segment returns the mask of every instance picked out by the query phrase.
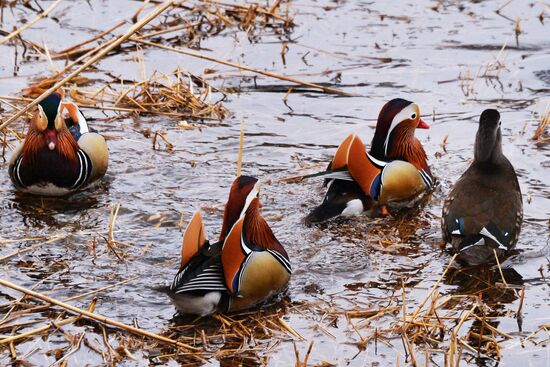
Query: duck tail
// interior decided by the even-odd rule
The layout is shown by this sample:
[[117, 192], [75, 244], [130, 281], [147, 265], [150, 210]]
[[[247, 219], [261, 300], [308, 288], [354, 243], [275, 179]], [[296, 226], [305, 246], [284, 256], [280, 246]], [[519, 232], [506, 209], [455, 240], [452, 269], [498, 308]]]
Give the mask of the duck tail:
[[508, 232], [504, 232], [499, 229], [497, 225], [492, 222], [490, 222], [483, 227], [479, 232], [479, 234], [464, 236], [464, 226], [462, 218], [456, 220], [456, 228], [452, 231], [452, 235], [458, 235], [460, 239], [457, 248], [458, 252], [462, 252], [474, 246], [483, 246], [493, 243], [497, 249], [505, 251], [509, 250], [510, 235]]

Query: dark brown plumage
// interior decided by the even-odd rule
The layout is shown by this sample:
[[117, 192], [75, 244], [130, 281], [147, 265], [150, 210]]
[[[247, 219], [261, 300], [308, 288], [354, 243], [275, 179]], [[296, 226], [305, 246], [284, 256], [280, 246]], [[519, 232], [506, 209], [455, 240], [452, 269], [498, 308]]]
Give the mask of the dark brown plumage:
[[457, 182], [448, 196], [444, 204], [442, 218], [442, 230], [444, 240], [452, 245], [453, 251], [459, 253], [459, 259], [469, 265], [477, 265], [495, 260], [493, 248], [500, 257], [513, 249], [518, 241], [523, 215], [521, 191], [514, 168], [507, 158], [503, 155], [501, 144], [500, 115], [497, 110], [489, 109], [482, 113], [475, 142], [474, 161]]

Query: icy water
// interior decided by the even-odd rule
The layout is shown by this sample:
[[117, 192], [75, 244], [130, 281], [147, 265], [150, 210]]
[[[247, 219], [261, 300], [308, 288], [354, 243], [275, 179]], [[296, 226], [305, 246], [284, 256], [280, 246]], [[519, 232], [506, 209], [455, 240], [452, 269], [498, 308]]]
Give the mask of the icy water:
[[[281, 81], [239, 73], [227, 67], [162, 50], [144, 48], [145, 72], [171, 72], [178, 66], [200, 76], [205, 68], [214, 69], [218, 79], [208, 78], [213, 85], [238, 88], [222, 102], [233, 114], [220, 123], [206, 122], [193, 130], [178, 128], [179, 119], [144, 116], [111, 121], [113, 114], [84, 109], [91, 125], [109, 138], [110, 164], [106, 179], [95, 189], [64, 199], [42, 199], [17, 195], [9, 181], [6, 163], [0, 163], [0, 257], [42, 243], [28, 252], [0, 262], [1, 278], [62, 299], [133, 278], [129, 283], [100, 293], [95, 312], [155, 332], [178, 324], [170, 301], [152, 288], [169, 283], [178, 269], [181, 240], [180, 217], [185, 224], [195, 210], [201, 206], [210, 238], [217, 238], [228, 189], [235, 176], [240, 120], [245, 122], [243, 173], [261, 178], [263, 213], [290, 255], [294, 271], [282, 312], [284, 320], [304, 339], [285, 335], [259, 355], [270, 367], [295, 365], [294, 342], [303, 359], [310, 341], [314, 341], [308, 365], [330, 362], [338, 366], [407, 365], [401, 337], [358, 344], [359, 338], [340, 310], [375, 309], [400, 302], [404, 283], [409, 314], [421, 302], [448, 265], [452, 255], [442, 249], [439, 223], [442, 201], [454, 182], [469, 164], [479, 114], [486, 108], [498, 108], [502, 117], [504, 152], [516, 168], [522, 189], [525, 217], [518, 248], [522, 254], [504, 265], [524, 278], [510, 282], [525, 286], [521, 323], [514, 317], [521, 301], [513, 291], [474, 281], [486, 276], [450, 273], [437, 288], [442, 295], [481, 294], [491, 309], [492, 325], [515, 338], [501, 344], [500, 357], [483, 358], [466, 349], [460, 365], [549, 366], [548, 335], [521, 344], [517, 342], [550, 321], [549, 286], [550, 145], [538, 146], [531, 139], [550, 92], [550, 9], [542, 2], [512, 1], [496, 14], [505, 1], [300, 1], [290, 2], [296, 25], [288, 36], [265, 32], [252, 44], [243, 30], [230, 29], [200, 42], [204, 53], [309, 81], [331, 84], [357, 96], [345, 97], [323, 94]], [[323, 197], [320, 181], [290, 182], [284, 178], [323, 170], [339, 143], [350, 133], [358, 133], [365, 143], [370, 141], [378, 112], [385, 102], [398, 96], [416, 102], [431, 128], [415, 134], [423, 143], [438, 185], [430, 200], [420, 209], [387, 219], [353, 218], [307, 228], [302, 219]], [[65, 1], [47, 18], [23, 33], [24, 38], [54, 50], [64, 49], [87, 39], [133, 14], [142, 4], [135, 1]], [[22, 62], [20, 47], [15, 77], [14, 47], [3, 45], [0, 67], [0, 95], [16, 95], [36, 77], [50, 75], [50, 66], [43, 56]], [[107, 72], [128, 80], [140, 80], [142, 72], [130, 54], [123, 52], [99, 62], [96, 71], [84, 74], [100, 85]], [[56, 358], [46, 352], [66, 343], [61, 333], [45, 341], [38, 337], [15, 345], [18, 355], [36, 365], [50, 365]], [[125, 259], [119, 261], [106, 245], [110, 209], [120, 203], [114, 236]], [[70, 365], [103, 365], [102, 356], [84, 345], [68, 359]], [[23, 7], [4, 8], [2, 29], [9, 30], [32, 16]], [[153, 359], [154, 353], [136, 349], [136, 360], [126, 359], [120, 365], [177, 364], [174, 359]], [[86, 331], [90, 344], [103, 344], [101, 331], [85, 325], [64, 327], [71, 332]], [[154, 149], [148, 132], [163, 131], [175, 149]], [[359, 333], [390, 327], [391, 319], [378, 318]], [[21, 294], [6, 288], [0, 289], [0, 305], [11, 301]], [[444, 365], [444, 355], [434, 346], [428, 364]], [[1, 347], [0, 365], [14, 364], [8, 348]], [[229, 361], [211, 356], [205, 365], [234, 365]], [[71, 303], [86, 309], [92, 296]], [[489, 278], [501, 282], [499, 273], [489, 270]], [[215, 328], [216, 320], [205, 321], [204, 328]], [[284, 59], [280, 56], [283, 42], [289, 47]], [[416, 363], [426, 365], [424, 353]], [[516, 16], [521, 30], [516, 39]]]

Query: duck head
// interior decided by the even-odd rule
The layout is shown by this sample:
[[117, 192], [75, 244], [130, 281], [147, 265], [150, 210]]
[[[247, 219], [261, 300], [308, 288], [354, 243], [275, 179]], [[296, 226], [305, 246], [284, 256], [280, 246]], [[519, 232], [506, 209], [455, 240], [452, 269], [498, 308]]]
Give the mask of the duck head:
[[384, 160], [388, 159], [399, 158], [395, 156], [399, 153], [399, 145], [412, 144], [415, 139], [414, 136], [415, 129], [419, 128], [424, 129], [428, 129], [429, 125], [421, 119], [418, 105], [410, 101], [400, 98], [396, 98], [386, 103], [381, 110], [378, 117], [375, 133], [371, 145], [371, 154], [376, 158]]
[[480, 163], [489, 162], [496, 160], [502, 156], [501, 138], [501, 132], [500, 127], [501, 123], [500, 119], [500, 115], [498, 111], [494, 109], [487, 109], [481, 113], [478, 130], [476, 136], [474, 152], [475, 161]]
[[234, 223], [242, 216], [244, 216], [248, 208], [253, 204], [259, 206], [259, 184], [258, 179], [250, 176], [238, 176], [231, 186], [228, 200], [225, 206], [223, 224], [219, 240], [223, 241], [233, 226]]
[[78, 148], [78, 144], [68, 130], [63, 115], [63, 111], [66, 107], [61, 93], [54, 92], [39, 103], [30, 123], [28, 132], [23, 149], [23, 159], [27, 161], [32, 161], [42, 150], [56, 152], [66, 159], [72, 162], [76, 162], [76, 152]]

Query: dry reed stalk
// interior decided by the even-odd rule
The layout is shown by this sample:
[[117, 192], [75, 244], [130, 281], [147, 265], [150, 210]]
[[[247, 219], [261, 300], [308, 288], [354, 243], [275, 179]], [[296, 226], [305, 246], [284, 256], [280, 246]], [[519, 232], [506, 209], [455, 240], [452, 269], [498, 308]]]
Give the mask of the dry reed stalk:
[[[0, 345], [3, 344], [10, 343], [17, 340], [38, 334], [48, 330], [51, 328], [54, 328], [58, 329], [62, 326], [73, 323], [80, 319], [80, 316], [75, 316], [63, 320], [57, 321], [53, 321], [48, 325], [20, 334], [8, 337], [0, 340]], [[89, 312], [93, 312], [95, 308], [96, 300], [94, 299], [90, 305], [88, 309]]]
[[279, 324], [286, 330], [291, 334], [301, 340], [306, 340], [302, 336], [280, 317], [278, 319]]
[[42, 19], [48, 16], [48, 14], [58, 6], [63, 0], [58, 0], [53, 3], [44, 11], [32, 20], [20, 28], [12, 32], [11, 33], [0, 40], [0, 45], [1, 45], [13, 38], [17, 36], [25, 30], [31, 27], [36, 23]]
[[505, 7], [510, 4], [513, 0], [507, 0], [507, 1], [497, 8], [495, 11], [497, 14]]
[[[98, 106], [82, 103], [78, 101], [78, 98], [74, 98], [75, 94], [75, 89], [71, 89], [70, 94], [78, 105], [80, 109], [91, 109], [118, 112], [133, 113], [148, 114], [166, 116], [174, 117], [193, 118], [199, 118], [202, 120], [219, 120], [219, 118], [210, 117], [206, 116], [202, 116], [198, 117], [192, 113], [165, 112], [159, 111], [154, 111], [146, 110], [148, 111], [139, 110], [132, 108], [121, 107], [107, 106]], [[6, 96], [0, 96], [0, 99], [4, 99], [13, 100], [20, 102], [29, 102], [34, 100], [31, 98], [18, 97]], [[9, 129], [7, 130], [15, 134], [15, 132]]]
[[163, 132], [156, 131], [154, 136], [153, 139], [153, 150], [156, 150], [160, 148], [160, 144], [158, 144], [159, 147], [157, 148], [157, 144], [158, 138], [159, 136], [161, 140], [165, 142], [166, 146], [166, 149], [169, 150], [169, 151], [174, 149], [174, 145], [168, 140]]
[[154, 19], [163, 12], [163, 11], [172, 6], [175, 0], [167, 0], [160, 6], [139, 22], [135, 24], [121, 37], [101, 50], [77, 69], [61, 80], [54, 85], [35, 99], [23, 109], [10, 117], [0, 125], [0, 130], [6, 127], [44, 99], [44, 98], [60, 88], [72, 79], [104, 56], [113, 49], [131, 37], [135, 33], [148, 23]]
[[80, 63], [86, 59], [99, 51], [104, 48], [107, 47], [117, 41], [121, 37], [119, 36], [110, 39], [104, 43], [99, 45], [94, 48], [92, 48], [83, 54], [75, 60], [68, 64], [61, 70], [56, 74], [51, 77], [51, 79], [55, 79], [61, 76], [74, 67], [75, 65]]
[[[236, 64], [231, 62], [192, 51], [147, 41], [134, 37], [130, 37], [131, 41], [142, 44], [163, 49], [190, 56], [214, 62], [235, 68], [252, 72], [273, 78], [290, 82], [312, 88], [321, 90], [325, 93], [335, 94], [345, 96], [354, 96], [354, 95], [337, 88], [323, 86], [318, 84], [307, 82], [288, 76], [254, 68], [241, 64]], [[0, 128], [2, 128], [1, 124]]]
[[[216, 0], [202, 0], [203, 2], [212, 3], [223, 6], [238, 9], [243, 12], [248, 12], [250, 8], [250, 4], [249, 6], [233, 4], [228, 3]], [[254, 10], [264, 15], [271, 16], [280, 20], [286, 21], [290, 21], [289, 19], [278, 15], [274, 14], [274, 10], [278, 5], [277, 6], [275, 2], [273, 9], [273, 12], [271, 9], [267, 10], [263, 8], [257, 6]]]
[[67, 55], [64, 55], [79, 48], [83, 46], [93, 42], [101, 38], [117, 29], [126, 23], [126, 21], [121, 21], [104, 31], [101, 32], [95, 36], [87, 40], [67, 48], [61, 51], [56, 52], [54, 56], [55, 57], [63, 57]]
[[145, 330], [130, 326], [104, 316], [75, 307], [42, 294], [17, 285], [3, 279], [0, 279], [0, 285], [7, 287], [32, 297], [57, 306], [61, 307], [74, 313], [103, 324], [107, 325], [141, 336], [161, 342], [170, 345], [174, 347], [183, 349], [187, 351], [198, 351], [198, 349], [192, 346], [151, 332]]
[[[29, 247], [19, 250], [7, 255], [0, 257], [0, 262], [4, 261], [10, 258], [26, 252], [31, 250], [39, 246], [43, 246], [55, 241], [59, 239], [64, 237], [63, 235], [58, 234], [48, 238], [45, 242], [43, 242], [29, 246]], [[34, 238], [32, 239], [25, 239], [28, 240], [42, 240], [45, 238]]]
[[[123, 85], [119, 87], [115, 84], [108, 87], [104, 86], [96, 91], [72, 88], [70, 94], [73, 100], [82, 107], [86, 108], [92, 103], [110, 104], [115, 106], [91, 107], [92, 108], [123, 110], [139, 114], [144, 113], [209, 120], [222, 120], [229, 112], [222, 104], [205, 102], [210, 98], [211, 89], [209, 85], [198, 77], [178, 68], [173, 72], [166, 74], [155, 72], [147, 79], [132, 84], [127, 88]], [[194, 83], [202, 83], [202, 88], [194, 87]]]
[[516, 312], [516, 318], [520, 318], [523, 306], [525, 293], [525, 286], [522, 286], [521, 289], [520, 300], [517, 311]]
[[140, 39], [143, 39], [150, 38], [168, 33], [174, 32], [179, 30], [188, 29], [200, 25], [200, 22], [196, 22], [191, 24], [180, 25], [148, 33], [142, 35], [135, 38], [142, 40]]
[[[67, 302], [82, 298], [108, 290], [125, 284], [129, 282], [139, 278], [140, 276], [138, 275], [111, 285], [100, 288], [80, 294], [63, 299], [62, 302]], [[37, 312], [42, 311], [52, 306], [50, 305], [44, 305], [38, 306], [19, 311], [12, 312], [12, 318], [4, 320], [0, 323], [0, 325], [10, 322], [16, 319], [25, 314]]]
[[540, 117], [536, 130], [532, 138], [539, 145], [546, 144], [550, 142], [550, 137], [547, 132], [550, 125], [550, 102], [549, 100], [543, 112]]
[[[445, 270], [437, 281], [432, 287], [425, 298], [424, 299], [419, 305], [413, 313], [410, 318], [413, 321], [420, 312], [422, 308], [431, 296], [438, 286], [450, 268], [456, 258], [458, 254], [455, 254], [451, 259]], [[406, 332], [408, 328], [407, 323], [406, 325], [405, 323], [403, 332]]]

